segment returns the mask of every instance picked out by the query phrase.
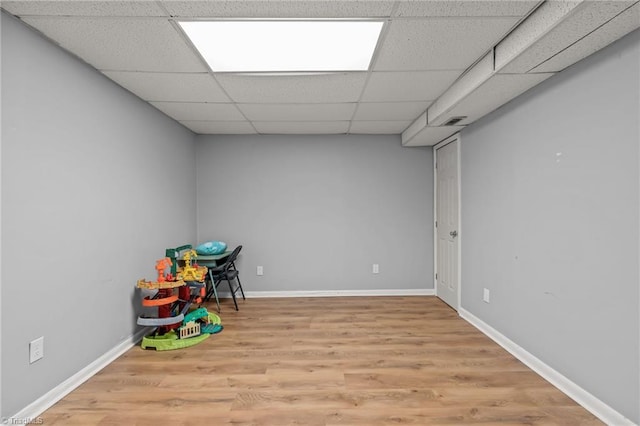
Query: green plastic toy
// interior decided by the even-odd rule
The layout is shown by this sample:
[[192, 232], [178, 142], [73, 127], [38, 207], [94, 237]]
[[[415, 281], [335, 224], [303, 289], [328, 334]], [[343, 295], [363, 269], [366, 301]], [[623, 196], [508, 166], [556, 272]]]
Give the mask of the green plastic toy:
[[201, 329], [201, 334], [197, 336], [180, 339], [174, 329], [161, 335], [155, 333], [148, 336], [143, 337], [141, 344], [142, 349], [154, 349], [158, 351], [163, 351], [180, 349], [196, 345], [209, 338], [211, 334], [219, 333], [223, 329], [220, 318], [217, 314], [209, 312], [204, 308], [199, 308], [185, 315], [184, 323], [206, 316], [209, 318], [209, 324], [204, 325]]
[[196, 345], [210, 337], [209, 333], [203, 333], [197, 336], [186, 339], [179, 339], [174, 329], [162, 335], [152, 335], [144, 337], [141, 344], [142, 349], [154, 349], [158, 351], [162, 351], [180, 349]]

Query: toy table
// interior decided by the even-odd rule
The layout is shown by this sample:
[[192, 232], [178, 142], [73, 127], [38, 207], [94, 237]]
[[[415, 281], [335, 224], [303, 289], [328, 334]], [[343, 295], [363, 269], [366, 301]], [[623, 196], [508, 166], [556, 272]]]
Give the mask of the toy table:
[[214, 283], [213, 276], [211, 269], [216, 267], [222, 265], [226, 259], [231, 253], [231, 251], [226, 251], [222, 253], [215, 255], [199, 255], [195, 258], [195, 262], [199, 265], [206, 266], [209, 268], [208, 274], [214, 294], [217, 306], [217, 311], [220, 312], [220, 308], [219, 299], [217, 293], [216, 287]]
[[223, 264], [225, 259], [231, 254], [231, 251], [226, 251], [222, 253], [215, 255], [198, 255], [195, 259], [197, 264], [209, 267], [215, 267]]

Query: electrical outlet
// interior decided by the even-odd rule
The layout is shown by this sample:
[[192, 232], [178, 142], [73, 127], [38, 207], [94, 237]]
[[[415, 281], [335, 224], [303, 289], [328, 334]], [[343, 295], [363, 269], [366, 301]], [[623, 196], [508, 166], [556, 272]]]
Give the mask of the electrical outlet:
[[490, 303], [490, 290], [486, 288], [484, 288], [483, 293], [483, 301], [487, 303]]
[[373, 264], [372, 271], [373, 274], [378, 274], [379, 272], [379, 264]]
[[30, 358], [30, 363], [33, 363], [40, 359], [44, 357], [44, 337], [42, 336], [30, 342], [29, 346]]
[[257, 266], [257, 274], [258, 276], [262, 276], [263, 274], [263, 266]]

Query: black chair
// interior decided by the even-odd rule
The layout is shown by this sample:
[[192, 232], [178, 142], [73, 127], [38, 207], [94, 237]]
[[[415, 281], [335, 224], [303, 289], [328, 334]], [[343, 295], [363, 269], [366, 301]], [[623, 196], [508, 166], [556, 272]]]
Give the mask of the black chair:
[[[233, 299], [236, 311], [238, 310], [236, 295], [237, 291], [240, 290], [243, 300], [245, 300], [245, 296], [243, 290], [239, 277], [239, 273], [235, 266], [235, 262], [239, 253], [243, 247], [239, 244], [227, 258], [224, 264], [214, 268], [210, 269], [211, 277], [212, 281], [211, 286], [206, 296], [206, 300], [209, 300], [211, 294], [216, 294], [216, 289], [221, 282], [226, 280], [228, 283], [230, 292]], [[234, 288], [232, 283], [233, 279], [237, 281], [238, 285]]]

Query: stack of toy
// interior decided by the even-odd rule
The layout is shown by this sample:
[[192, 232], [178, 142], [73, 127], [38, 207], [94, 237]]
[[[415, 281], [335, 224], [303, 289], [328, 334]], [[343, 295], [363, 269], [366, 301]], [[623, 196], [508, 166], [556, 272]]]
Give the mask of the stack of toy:
[[[197, 344], [205, 340], [212, 334], [220, 332], [222, 328], [219, 316], [208, 312], [204, 307], [191, 308], [195, 304], [200, 304], [206, 292], [205, 279], [207, 272], [207, 267], [198, 265], [192, 261], [198, 254], [189, 245], [167, 250], [165, 258], [159, 259], [156, 263], [157, 277], [156, 281], [137, 280], [137, 288], [156, 291], [154, 295], [143, 297], [142, 305], [146, 307], [157, 307], [157, 317], [138, 316], [137, 325], [156, 327], [154, 333], [143, 338], [141, 345], [143, 349], [152, 348], [159, 350], [168, 350], [184, 348]], [[177, 265], [177, 258], [180, 251], [184, 251], [181, 266]]]

